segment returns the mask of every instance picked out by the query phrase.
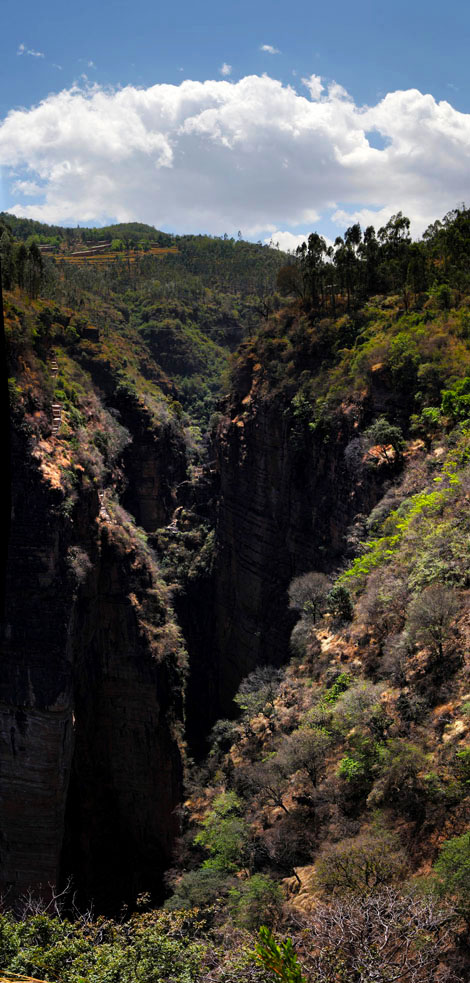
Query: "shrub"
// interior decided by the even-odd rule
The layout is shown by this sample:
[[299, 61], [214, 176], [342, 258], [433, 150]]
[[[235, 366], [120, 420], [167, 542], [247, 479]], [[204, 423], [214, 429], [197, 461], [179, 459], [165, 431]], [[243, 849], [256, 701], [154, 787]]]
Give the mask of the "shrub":
[[391, 446], [396, 455], [400, 455], [404, 445], [403, 434], [399, 427], [389, 423], [385, 417], [382, 416], [377, 418], [371, 426], [366, 430], [364, 435], [368, 443], [369, 447], [375, 446], [379, 446], [385, 459], [391, 461], [390, 452], [386, 449]]
[[241, 802], [235, 792], [231, 791], [222, 793], [214, 799], [213, 807], [202, 823], [202, 828], [195, 838], [196, 843], [206, 848], [210, 854], [210, 859], [205, 862], [204, 867], [221, 871], [233, 871], [241, 867], [246, 856], [249, 834], [249, 828], [247, 823], [241, 815]]
[[371, 787], [373, 780], [378, 751], [377, 745], [369, 738], [354, 732], [349, 739], [350, 748], [338, 763], [337, 775], [344, 783], [342, 793], [346, 804], [349, 799], [354, 805], [367, 795]]
[[384, 567], [373, 571], [368, 579], [367, 586], [359, 604], [359, 616], [368, 624], [372, 624], [377, 637], [383, 639], [402, 628], [405, 620], [409, 593], [406, 582], [401, 575], [401, 571], [398, 575], [394, 570], [393, 574]]
[[378, 749], [378, 759], [379, 777], [369, 798], [369, 803], [375, 805], [383, 805], [394, 808], [398, 812], [415, 819], [420, 819], [429, 793], [424, 776], [428, 769], [428, 758], [421, 748], [417, 746], [398, 739], [392, 739], [385, 746]]
[[285, 763], [286, 772], [291, 774], [303, 769], [308, 775], [314, 788], [325, 769], [325, 756], [332, 743], [332, 737], [324, 728], [304, 726], [294, 731], [283, 741], [277, 757]]
[[420, 415], [416, 414], [411, 416], [411, 431], [418, 436], [423, 438], [429, 450], [433, 439], [442, 428], [442, 422], [440, 410], [436, 407], [424, 407]]
[[227, 753], [235, 742], [238, 734], [237, 723], [234, 721], [226, 719], [219, 719], [211, 730], [209, 742], [210, 746], [210, 757], [216, 757]]
[[169, 910], [190, 909], [197, 907], [204, 907], [213, 903], [218, 899], [227, 895], [231, 882], [225, 871], [211, 867], [201, 867], [196, 870], [184, 873], [175, 886], [173, 895], [165, 902], [165, 908]]
[[[419, 354], [416, 344], [407, 331], [401, 331], [392, 341], [390, 347], [388, 361], [394, 383], [396, 387], [404, 392], [408, 398], [415, 387], [419, 362]], [[393, 445], [392, 439], [386, 442]]]
[[466, 420], [470, 417], [470, 377], [467, 376], [458, 380], [451, 389], [447, 389], [442, 391], [441, 411], [444, 416], [455, 422]]
[[449, 310], [452, 304], [452, 291], [448, 283], [443, 283], [438, 285], [434, 284], [430, 291], [430, 294], [439, 309], [444, 310]]
[[[117, 980], [126, 983], [144, 979], [149, 983], [195, 983], [200, 980], [203, 966], [204, 947], [197, 935], [204, 923], [188, 913], [184, 917], [159, 911], [135, 916], [124, 925], [101, 918], [94, 922], [86, 915], [73, 923], [65, 919], [40, 914], [17, 921], [7, 915], [0, 915], [0, 953], [1, 965], [15, 976], [31, 975], [40, 979], [60, 980], [64, 983], [110, 983]], [[181, 936], [184, 924], [185, 936]]]
[[[357, 896], [346, 895], [332, 900], [329, 904], [317, 904], [308, 923], [312, 959], [308, 957], [309, 979], [318, 983], [367, 983], [386, 983], [425, 983], [455, 979], [454, 974], [449, 974], [443, 964], [448, 962], [448, 952], [453, 936], [453, 911], [427, 897], [400, 894], [397, 889], [387, 886], [376, 891]], [[464, 977], [456, 976], [463, 983]]]
[[281, 911], [283, 900], [283, 893], [280, 885], [264, 874], [255, 874], [246, 881], [239, 882], [236, 887], [232, 887], [229, 892], [229, 907], [236, 923], [247, 929], [259, 928], [261, 924], [267, 923], [271, 924], [277, 920]]
[[15, 378], [11, 377], [8, 380], [8, 388], [9, 398], [10, 404], [12, 408], [19, 406], [21, 403], [22, 389], [18, 384]]
[[243, 680], [235, 697], [234, 701], [242, 712], [250, 717], [254, 716], [263, 711], [267, 716], [271, 716], [274, 710], [274, 702], [278, 693], [279, 686], [284, 677], [284, 671], [271, 666], [263, 666], [257, 668]]
[[456, 770], [458, 779], [462, 786], [467, 789], [470, 789], [470, 749], [467, 748], [456, 752]]
[[[313, 809], [307, 810], [298, 808], [277, 818], [273, 825], [263, 833], [260, 839], [260, 849], [264, 852], [263, 860], [268, 856], [270, 863], [277, 874], [283, 877], [289, 877], [294, 876], [300, 886], [300, 880], [296, 868], [311, 863], [316, 848], [316, 818], [314, 814], [315, 805], [312, 801]], [[302, 804], [306, 804], [304, 795]], [[300, 797], [295, 797], [298, 803]]]
[[280, 808], [286, 813], [290, 812], [284, 802], [287, 786], [289, 771], [286, 761], [279, 754], [274, 754], [262, 761], [258, 761], [247, 767], [239, 774], [238, 779], [244, 790], [248, 795], [256, 794], [260, 796], [260, 800]]
[[340, 673], [328, 687], [322, 698], [323, 703], [331, 705], [335, 704], [341, 695], [346, 692], [351, 682], [350, 676], [346, 673]]
[[336, 707], [336, 715], [339, 725], [346, 725], [347, 729], [359, 728], [369, 731], [374, 737], [382, 739], [387, 728], [387, 723], [390, 724], [381, 703], [380, 698], [384, 688], [384, 684], [374, 684], [369, 681], [361, 681], [356, 683], [339, 697]]
[[437, 883], [440, 893], [452, 895], [456, 898], [460, 910], [470, 926], [470, 830], [460, 836], [449, 839], [443, 844], [438, 858], [434, 865], [434, 870], [437, 876]]
[[[290, 648], [293, 658], [300, 660], [304, 659], [314, 637], [314, 633], [311, 626], [304, 619], [300, 619], [294, 627], [291, 633], [290, 640]], [[321, 653], [321, 648], [318, 644], [318, 653]]]
[[68, 565], [75, 579], [77, 584], [83, 584], [92, 568], [92, 564], [87, 553], [77, 546], [68, 547], [67, 559]]
[[328, 894], [340, 894], [350, 892], [357, 894], [366, 894], [381, 886], [400, 880], [404, 875], [406, 868], [405, 858], [397, 838], [391, 834], [383, 832], [374, 834], [367, 833], [352, 839], [344, 840], [325, 849], [320, 856], [316, 864], [316, 881], [321, 890]]
[[370, 769], [367, 757], [357, 752], [353, 752], [343, 756], [338, 765], [338, 776], [352, 785], [359, 787], [366, 784], [370, 778]]
[[400, 717], [406, 724], [415, 723], [421, 723], [429, 710], [429, 703], [425, 698], [413, 693], [408, 693], [401, 691], [396, 702], [396, 708]]
[[458, 611], [459, 607], [458, 595], [455, 590], [438, 583], [434, 583], [425, 588], [423, 592], [413, 599], [408, 609], [407, 626], [407, 632], [412, 640], [430, 647], [434, 664], [440, 668], [441, 672], [445, 673], [443, 646], [449, 636], [450, 626]]
[[335, 584], [326, 597], [326, 605], [328, 610], [333, 616], [341, 621], [347, 622], [352, 620], [354, 611], [350, 592], [346, 586], [342, 584]]

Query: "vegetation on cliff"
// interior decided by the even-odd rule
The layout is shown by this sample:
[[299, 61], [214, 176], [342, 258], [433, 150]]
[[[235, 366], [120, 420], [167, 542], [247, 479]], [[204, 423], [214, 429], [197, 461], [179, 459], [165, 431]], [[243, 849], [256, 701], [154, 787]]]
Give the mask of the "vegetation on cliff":
[[[256, 670], [243, 684], [236, 699], [239, 717], [216, 724], [207, 761], [192, 773], [187, 818], [171, 906], [211, 903], [222, 897], [230, 917], [254, 929], [264, 921], [287, 930], [291, 916], [308, 918], [311, 931], [326, 917], [333, 938], [336, 917], [344, 933], [352, 904], [358, 921], [343, 949], [344, 935], [337, 939], [335, 969], [325, 960], [315, 979], [351, 979], [352, 938], [362, 918], [377, 904], [376, 917], [393, 937], [392, 917], [379, 914], [380, 905], [411, 911], [416, 903], [429, 904], [453, 925], [453, 943], [447, 938], [437, 958], [458, 974], [468, 902], [466, 849], [470, 801], [465, 766], [469, 747], [467, 634], [468, 589], [469, 373], [466, 213], [457, 212], [432, 228], [419, 246], [402, 241], [403, 264], [384, 266], [373, 289], [398, 288], [400, 292], [365, 296], [363, 256], [354, 252], [356, 279], [347, 292], [338, 280], [334, 300], [321, 289], [321, 277], [335, 275], [328, 263], [304, 273], [312, 242], [291, 265], [289, 288], [300, 297], [266, 321], [234, 356], [226, 410], [246, 442], [263, 413], [284, 418], [295, 454], [304, 469], [319, 441], [334, 454], [339, 441], [351, 485], [374, 483], [381, 490], [371, 514], [358, 516], [345, 535], [343, 556], [325, 554], [321, 568], [299, 575], [290, 586], [291, 603], [299, 618], [291, 639], [292, 660], [280, 682], [276, 671]], [[387, 968], [385, 952], [378, 979], [425, 979], [430, 969], [415, 966], [409, 949], [407, 967]], [[417, 256], [422, 270], [419, 289], [403, 294]], [[240, 844], [236, 867], [226, 843]], [[303, 955], [312, 975], [311, 950]], [[287, 274], [282, 270], [278, 280], [286, 286]], [[380, 971], [369, 966], [364, 979]], [[304, 274], [304, 290], [294, 288]], [[283, 884], [284, 901], [275, 892]]]
[[[255, 666], [237, 689], [231, 718], [219, 720], [211, 732], [206, 759], [186, 763], [186, 796], [164, 909], [134, 916], [123, 924], [35, 915], [23, 905], [24, 923], [5, 913], [2, 925], [3, 962], [11, 971], [73, 982], [145, 975], [156, 981], [310, 979], [316, 983], [462, 981], [468, 972], [470, 756], [470, 667], [468, 656], [470, 437], [470, 233], [468, 212], [461, 208], [430, 228], [420, 243], [412, 243], [404, 216], [395, 216], [378, 232], [351, 227], [330, 251], [316, 235], [289, 261], [274, 250], [233, 241], [184, 236], [169, 243], [144, 227], [108, 233], [125, 244], [118, 265], [67, 264], [73, 236], [5, 221], [0, 247], [11, 259], [6, 308], [13, 422], [22, 432], [45, 478], [56, 486], [65, 520], [78, 523], [80, 495], [95, 488], [111, 535], [125, 538], [152, 576], [145, 592], [133, 591], [137, 615], [157, 658], [177, 659], [179, 673], [185, 670], [181, 638], [168, 598], [172, 595], [188, 635], [190, 685], [196, 628], [184, 604], [208, 603], [222, 558], [215, 468], [246, 469], [247, 484], [267, 482], [266, 501], [280, 494], [272, 476], [248, 468], [251, 441], [280, 427], [284, 441], [278, 456], [296, 484], [308, 484], [312, 468], [322, 472], [323, 535], [309, 555], [297, 538], [272, 522], [267, 534], [285, 536], [283, 567], [263, 571], [267, 587], [283, 600], [275, 617], [294, 626], [280, 664]], [[236, 551], [227, 558], [241, 630], [247, 633], [240, 581], [252, 571], [236, 569]], [[150, 494], [138, 468], [139, 448], [158, 444]], [[56, 258], [36, 257], [37, 235], [58, 240]], [[69, 558], [78, 580], [87, 575], [78, 540]], [[342, 494], [347, 499], [333, 533], [331, 507]], [[198, 653], [216, 642], [203, 628]], [[151, 242], [179, 251], [152, 255]], [[297, 509], [302, 498], [281, 501], [282, 510]], [[158, 511], [148, 506], [158, 484]], [[219, 673], [207, 654], [207, 676]], [[79, 230], [80, 241], [93, 240], [88, 230]], [[255, 548], [263, 550], [262, 526]]]

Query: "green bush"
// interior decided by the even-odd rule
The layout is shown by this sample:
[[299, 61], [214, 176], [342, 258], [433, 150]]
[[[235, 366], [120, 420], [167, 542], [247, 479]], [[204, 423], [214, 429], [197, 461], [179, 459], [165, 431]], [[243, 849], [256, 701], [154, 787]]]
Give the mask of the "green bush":
[[350, 592], [345, 585], [337, 583], [333, 587], [329, 592], [326, 598], [326, 605], [328, 610], [333, 616], [341, 621], [347, 622], [352, 620], [354, 610]]
[[235, 922], [246, 929], [254, 929], [267, 922], [271, 925], [280, 916], [283, 900], [283, 894], [280, 885], [264, 874], [255, 874], [246, 881], [239, 882], [236, 887], [232, 887], [229, 892], [229, 907]]
[[470, 416], [470, 376], [458, 380], [451, 389], [442, 390], [441, 413], [455, 422], [468, 420]]
[[226, 897], [230, 887], [231, 881], [224, 870], [208, 866], [204, 866], [195, 870], [184, 873], [175, 885], [172, 896], [165, 903], [165, 909], [170, 910], [202, 908], [212, 904], [221, 898]]
[[443, 844], [438, 858], [434, 865], [434, 869], [437, 879], [437, 883], [440, 893], [450, 895], [456, 898], [460, 910], [470, 924], [470, 831], [460, 836], [449, 839]]
[[458, 779], [462, 786], [468, 790], [470, 790], [470, 749], [467, 748], [456, 752], [456, 770]]
[[331, 705], [335, 704], [341, 695], [347, 690], [351, 683], [351, 677], [346, 673], [340, 673], [322, 696], [322, 702]]
[[448, 283], [443, 283], [438, 285], [434, 284], [430, 291], [430, 294], [434, 300], [438, 308], [442, 310], [449, 310], [452, 304], [452, 291]]
[[376, 446], [380, 447], [386, 460], [391, 461], [392, 459], [387, 449], [390, 445], [398, 458], [404, 447], [403, 433], [399, 427], [390, 423], [384, 416], [380, 416], [374, 422], [365, 432], [364, 436], [368, 442], [369, 447]]
[[377, 760], [378, 748], [375, 742], [360, 734], [354, 734], [349, 740], [350, 749], [340, 760], [337, 771], [337, 775], [345, 784], [343, 791], [347, 798], [357, 801], [367, 795], [372, 785], [374, 774], [374, 768]]
[[[418, 349], [415, 341], [410, 336], [408, 332], [402, 331], [392, 340], [389, 351], [388, 362], [395, 387], [402, 391], [408, 399], [416, 384], [418, 367], [420, 359]], [[393, 441], [389, 440], [388, 442], [394, 446]]]
[[202, 823], [202, 828], [195, 838], [195, 842], [209, 850], [210, 858], [205, 862], [204, 867], [230, 872], [239, 869], [243, 864], [246, 855], [249, 836], [249, 826], [241, 814], [241, 802], [235, 792], [229, 790], [214, 798], [213, 807]]
[[344, 755], [340, 761], [338, 767], [338, 776], [349, 783], [358, 786], [367, 782], [370, 776], [369, 774], [370, 770], [367, 759], [356, 752]]
[[369, 799], [370, 804], [391, 807], [399, 813], [418, 820], [423, 812], [427, 799], [431, 797], [432, 790], [428, 787], [425, 776], [429, 769], [429, 758], [420, 747], [397, 738], [388, 741], [386, 745], [378, 748], [378, 755], [377, 765], [379, 776]]
[[189, 914], [185, 916], [185, 933], [182, 932], [183, 920], [180, 915], [159, 911], [143, 916], [135, 916], [123, 925], [100, 918], [95, 923], [85, 918], [74, 923], [41, 913], [17, 922], [10, 915], [0, 915], [0, 960], [3, 969], [16, 974], [28, 974], [40, 979], [59, 980], [63, 983], [133, 983], [138, 979], [151, 983], [196, 983], [200, 980], [205, 948], [203, 941], [193, 937], [198, 934], [194, 918]]

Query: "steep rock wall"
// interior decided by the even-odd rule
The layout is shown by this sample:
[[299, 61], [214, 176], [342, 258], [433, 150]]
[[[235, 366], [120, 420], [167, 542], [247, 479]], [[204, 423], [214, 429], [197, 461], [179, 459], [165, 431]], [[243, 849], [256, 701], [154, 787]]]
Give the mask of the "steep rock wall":
[[147, 532], [151, 532], [169, 522], [177, 503], [176, 486], [185, 481], [187, 465], [186, 451], [180, 435], [175, 429], [172, 422], [162, 423], [156, 431], [153, 427], [146, 413], [127, 405], [122, 401], [118, 401], [122, 421], [132, 434], [132, 441], [123, 454], [123, 465], [126, 476], [126, 486], [122, 499], [124, 506]]
[[[133, 516], [138, 524], [149, 533], [169, 522], [177, 503], [176, 487], [187, 479], [187, 454], [182, 428], [162, 404], [161, 411], [162, 419], [157, 423], [136, 391], [119, 384], [116, 373], [100, 361], [96, 361], [79, 352], [81, 363], [89, 372], [107, 407], [117, 412], [121, 423], [128, 429], [132, 439], [122, 454], [122, 466], [125, 477], [125, 486], [122, 491], [122, 504]], [[170, 384], [161, 388], [176, 396]], [[154, 371], [158, 373], [158, 366], [153, 365]]]
[[3, 889], [17, 895], [33, 885], [57, 884], [59, 874], [59, 853], [63, 828], [65, 804], [73, 747], [73, 701], [69, 628], [71, 617], [71, 593], [64, 561], [70, 539], [65, 518], [60, 513], [62, 493], [43, 480], [38, 464], [31, 459], [26, 442], [14, 434], [13, 451], [13, 516], [9, 554], [5, 620], [2, 645], [2, 670], [0, 676], [0, 755], [1, 765], [0, 804], [0, 873]]
[[151, 566], [123, 542], [122, 530], [110, 524], [101, 527], [99, 558], [82, 590], [76, 606], [77, 631], [73, 643], [75, 718], [75, 745], [66, 818], [62, 870], [63, 876], [71, 875], [82, 899], [93, 897], [99, 908], [110, 911], [124, 900], [131, 903], [143, 889], [158, 897], [162, 890], [162, 872], [168, 867], [178, 826], [175, 810], [181, 800], [182, 780], [181, 758], [177, 738], [177, 725], [182, 719], [182, 683], [171, 645], [178, 651], [178, 637], [171, 637], [162, 598], [157, 598], [152, 620], [159, 625], [155, 638], [148, 637], [144, 609], [149, 592], [156, 592]]
[[13, 433], [13, 518], [9, 557], [5, 623], [2, 627], [2, 671], [0, 675], [0, 886], [12, 899], [30, 888], [47, 894], [70, 874], [83, 897], [93, 897], [102, 908], [133, 898], [140, 890], [159, 890], [162, 870], [168, 864], [177, 825], [174, 810], [181, 797], [181, 758], [176, 730], [182, 715], [182, 687], [178, 664], [182, 646], [151, 560], [125, 529], [99, 518], [98, 493], [89, 485], [81, 487], [72, 518], [64, 507], [64, 494], [35, 460], [29, 438], [21, 429]]
[[217, 658], [215, 666], [210, 667], [210, 657], [200, 671], [200, 692], [208, 691], [212, 702], [223, 713], [229, 712], [231, 697], [242, 678], [260, 664], [281, 665], [288, 656], [288, 643], [293, 621], [287, 602], [287, 588], [293, 577], [309, 570], [331, 571], [345, 551], [345, 531], [358, 513], [369, 512], [382, 493], [384, 476], [370, 469], [359, 476], [348, 467], [345, 449], [357, 433], [358, 407], [339, 411], [328, 434], [293, 433], [288, 416], [275, 400], [253, 400], [243, 412], [236, 414], [220, 428], [218, 444], [218, 464], [220, 475], [220, 502], [217, 526], [215, 624]]

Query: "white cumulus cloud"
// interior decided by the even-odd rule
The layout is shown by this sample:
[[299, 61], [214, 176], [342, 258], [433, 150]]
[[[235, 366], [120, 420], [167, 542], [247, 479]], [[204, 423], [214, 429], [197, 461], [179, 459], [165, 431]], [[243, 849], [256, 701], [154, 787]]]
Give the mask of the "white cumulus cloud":
[[287, 252], [295, 252], [297, 248], [307, 241], [308, 237], [308, 234], [294, 234], [288, 231], [276, 230], [269, 235], [265, 237], [264, 242], [275, 247], [279, 246], [280, 249]]
[[[299, 236], [299, 229], [321, 227], [323, 218], [337, 222], [339, 231], [355, 220], [378, 225], [400, 209], [412, 219], [414, 233], [420, 233], [428, 223], [468, 197], [470, 149], [470, 116], [415, 89], [390, 93], [370, 107], [359, 107], [343, 88], [335, 83], [326, 88], [316, 75], [306, 80], [306, 95], [266, 75], [252, 75], [235, 82], [225, 79], [202, 82], [186, 80], [177, 85], [159, 84], [146, 89], [129, 86], [115, 90], [93, 85], [76, 86], [48, 96], [36, 107], [11, 111], [0, 124], [0, 166], [14, 196], [13, 213], [49, 222], [79, 223], [138, 220], [179, 231], [231, 232], [240, 228], [251, 238]], [[383, 149], [372, 148], [366, 136], [378, 133]], [[30, 200], [37, 186], [37, 201]]]
[[281, 53], [279, 49], [269, 44], [264, 44], [260, 46], [260, 50], [266, 53], [268, 53], [272, 55]]
[[[293, 234], [292, 232], [284, 230], [275, 230], [265, 237], [264, 242], [275, 247], [279, 246], [280, 249], [286, 252], [295, 252], [298, 247], [308, 240], [309, 232], [300, 234]], [[324, 235], [323, 237], [327, 246], [332, 246], [333, 242], [329, 237]]]
[[219, 70], [221, 75], [225, 76], [229, 76], [231, 74], [232, 70], [232, 66], [228, 63], [224, 62], [220, 68]]
[[319, 100], [321, 96], [324, 91], [324, 86], [322, 82], [321, 77], [313, 74], [306, 78], [302, 78], [302, 83], [308, 90], [313, 101], [314, 100]]

